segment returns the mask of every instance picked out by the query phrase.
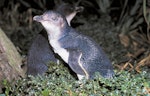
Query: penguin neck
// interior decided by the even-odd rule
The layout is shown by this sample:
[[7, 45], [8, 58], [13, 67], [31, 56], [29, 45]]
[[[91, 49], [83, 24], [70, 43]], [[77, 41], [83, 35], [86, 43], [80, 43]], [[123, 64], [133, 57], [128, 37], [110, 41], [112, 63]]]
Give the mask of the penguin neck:
[[[68, 34], [70, 29], [69, 26], [65, 26], [62, 28], [59, 29], [61, 30], [51, 31], [53, 32], [48, 32], [48, 36], [49, 40], [58, 40], [64, 37]], [[50, 33], [50, 34], [49, 35], [49, 33]]]
[[76, 13], [77, 12], [73, 12], [73, 13], [68, 15], [67, 17], [66, 15], [66, 19], [70, 27], [72, 25], [70, 24], [73, 18], [75, 17]]
[[66, 26], [61, 32], [61, 34], [59, 38], [59, 40], [63, 38], [69, 34], [70, 30], [70, 26]]

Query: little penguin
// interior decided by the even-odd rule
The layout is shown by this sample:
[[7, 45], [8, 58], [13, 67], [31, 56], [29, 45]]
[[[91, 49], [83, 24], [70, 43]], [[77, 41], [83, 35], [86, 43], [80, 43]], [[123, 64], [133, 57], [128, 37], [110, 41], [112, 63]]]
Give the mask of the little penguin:
[[106, 78], [112, 78], [114, 74], [113, 67], [110, 61], [103, 51], [100, 46], [89, 37], [82, 34], [78, 32], [70, 26], [69, 26], [65, 17], [59, 13], [55, 11], [48, 11], [41, 15], [34, 16], [33, 19], [34, 20], [41, 23], [43, 25], [47, 32], [50, 45], [51, 45], [55, 53], [57, 53], [70, 67], [77, 75], [79, 80], [83, 79], [84, 78], [88, 79], [92, 79], [95, 77], [95, 73], [97, 72], [102, 76]]
[[[30, 48], [29, 49], [27, 57], [27, 75], [34, 75], [32, 76], [40, 75], [44, 74], [48, 69], [47, 64], [51, 62], [53, 62], [58, 63], [58, 59], [56, 58], [54, 53], [50, 45], [49, 44], [47, 34], [48, 33], [44, 30], [42, 30], [36, 37], [33, 41]], [[66, 3], [62, 3], [61, 5], [57, 6], [56, 7], [54, 10], [65, 16], [70, 27], [70, 23], [73, 18], [74, 18], [77, 13], [83, 11], [84, 8], [81, 6], [76, 6]]]

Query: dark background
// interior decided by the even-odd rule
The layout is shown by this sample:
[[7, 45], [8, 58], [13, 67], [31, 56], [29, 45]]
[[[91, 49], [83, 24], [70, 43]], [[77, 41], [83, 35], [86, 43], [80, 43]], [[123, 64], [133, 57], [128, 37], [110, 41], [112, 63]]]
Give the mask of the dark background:
[[[74, 28], [82, 33], [91, 37], [102, 47], [111, 60], [112, 60], [113, 64], [119, 65], [124, 64], [129, 61], [134, 67], [142, 60], [148, 57], [150, 52], [150, 39], [149, 24], [150, 20], [148, 18], [149, 14], [150, 6], [149, 0], [146, 1], [146, 4], [143, 3], [143, 0], [80, 0], [79, 6], [84, 6], [84, 11], [78, 14], [73, 20], [71, 24]], [[21, 55], [27, 55], [28, 50], [33, 40], [36, 36], [43, 28], [39, 23], [33, 22], [32, 18], [34, 15], [41, 14], [47, 10], [52, 10], [55, 5], [54, 0], [0, 0], [0, 26], [15, 45], [18, 49]], [[67, 3], [74, 4], [79, 0], [62, 0]], [[145, 68], [148, 69], [150, 64], [144, 63]], [[144, 5], [146, 9], [146, 13], [144, 15], [143, 7]]]

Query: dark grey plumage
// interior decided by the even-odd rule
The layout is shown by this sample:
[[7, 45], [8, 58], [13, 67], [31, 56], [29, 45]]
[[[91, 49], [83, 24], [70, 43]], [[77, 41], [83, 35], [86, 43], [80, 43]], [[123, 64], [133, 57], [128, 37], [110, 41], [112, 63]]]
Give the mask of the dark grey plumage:
[[31, 75], [35, 76], [39, 74], [40, 75], [41, 75], [47, 71], [48, 69], [47, 65], [45, 65], [51, 62], [57, 62], [57, 60], [54, 55], [53, 51], [52, 51], [48, 41], [44, 35], [42, 34], [38, 34], [38, 35], [34, 40], [31, 46], [28, 54], [27, 63], [27, 75]]
[[83, 67], [86, 71], [88, 74], [90, 76], [86, 78], [93, 78], [95, 72], [99, 72], [103, 77], [107, 77], [110, 78], [114, 75], [113, 68], [113, 67], [109, 59], [108, 59], [103, 51], [99, 45], [94, 42], [91, 38], [78, 33], [74, 29], [70, 28], [69, 32], [66, 32], [69, 34], [67, 34], [62, 38], [59, 41], [60, 45], [64, 48], [68, 50], [70, 55], [69, 55], [69, 60], [68, 62], [69, 66], [74, 66], [73, 68], [71, 67], [75, 73], [83, 75], [85, 74], [85, 72], [80, 70], [76, 70], [75, 69], [75, 61], [77, 69], [78, 69], [79, 65], [76, 61], [78, 60], [74, 60], [70, 59], [71, 58], [77, 56], [76, 58], [79, 59], [78, 57], [82, 54], [81, 58], [80, 58], [80, 62], [81, 62]]
[[[42, 15], [38, 16], [34, 16], [34, 20], [41, 23], [47, 31], [50, 44], [53, 48], [54, 52], [58, 54], [66, 63], [68, 63], [72, 70], [79, 76], [84, 76], [88, 79], [90, 78], [94, 78], [94, 74], [97, 72], [99, 72], [101, 76], [108, 78], [114, 77], [113, 76], [114, 74], [113, 67], [110, 61], [102, 50], [99, 45], [94, 42], [91, 38], [81, 34], [68, 25], [66, 19], [60, 14], [54, 11], [49, 11], [47, 12], [46, 12]], [[55, 33], [54, 31], [55, 29]]]

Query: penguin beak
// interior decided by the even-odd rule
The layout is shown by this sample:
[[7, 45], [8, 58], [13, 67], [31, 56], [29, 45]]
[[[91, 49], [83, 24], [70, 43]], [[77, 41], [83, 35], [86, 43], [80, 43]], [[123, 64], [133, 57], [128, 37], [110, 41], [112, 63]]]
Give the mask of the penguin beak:
[[43, 20], [42, 16], [34, 16], [33, 19], [34, 21], [41, 22]]
[[78, 12], [82, 12], [84, 9], [84, 7], [80, 6], [79, 7], [75, 7], [75, 11]]

